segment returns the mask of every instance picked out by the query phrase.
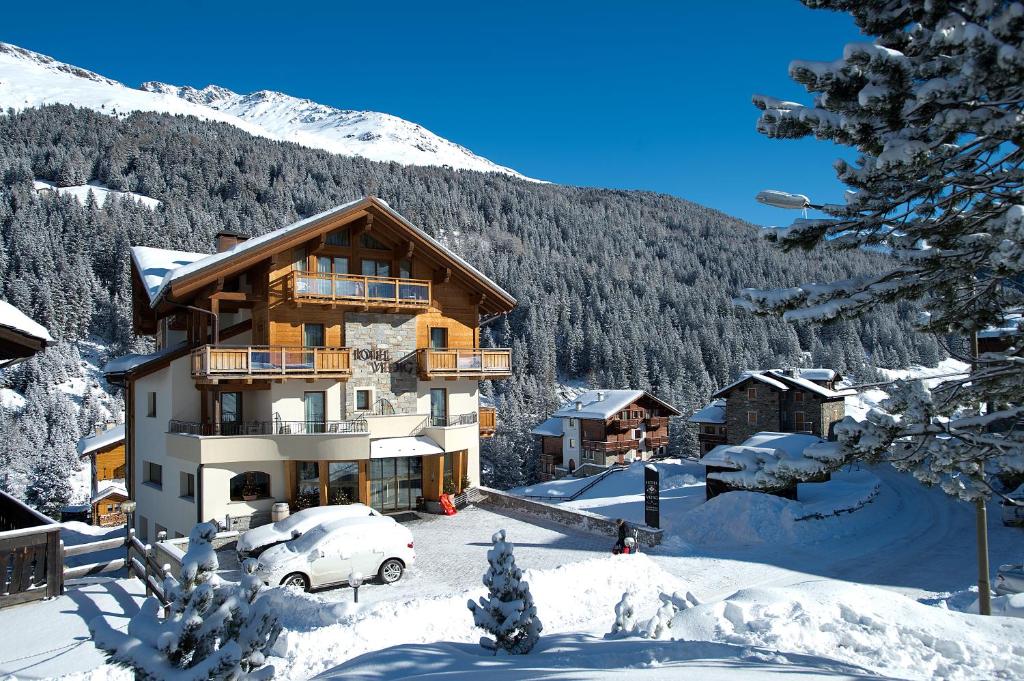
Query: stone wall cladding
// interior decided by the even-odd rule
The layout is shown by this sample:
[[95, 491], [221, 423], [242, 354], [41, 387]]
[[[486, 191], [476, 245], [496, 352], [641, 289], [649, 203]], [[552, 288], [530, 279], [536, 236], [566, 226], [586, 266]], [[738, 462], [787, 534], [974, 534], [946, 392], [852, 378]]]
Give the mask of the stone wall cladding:
[[[779, 431], [781, 426], [779, 422], [779, 393], [766, 385], [757, 385], [757, 396], [754, 400], [747, 397], [747, 384], [743, 384], [726, 394], [727, 404], [726, 412], [727, 444], [740, 444], [758, 432], [767, 431]], [[757, 415], [757, 423], [754, 427], [747, 424], [747, 411], [755, 411]]]
[[[416, 317], [412, 315], [381, 313], [347, 313], [345, 317], [345, 344], [353, 350], [352, 377], [345, 385], [346, 407], [350, 415], [355, 409], [355, 389], [370, 387], [374, 389], [374, 401], [382, 399], [389, 400], [397, 413], [415, 413], [417, 396], [416, 356]], [[380, 372], [380, 360], [364, 359], [358, 356], [361, 350], [386, 350], [388, 355], [387, 367]]]
[[822, 406], [821, 416], [822, 430], [822, 437], [826, 439], [835, 440], [834, 425], [845, 418], [845, 401], [841, 399], [836, 401], [825, 402]]

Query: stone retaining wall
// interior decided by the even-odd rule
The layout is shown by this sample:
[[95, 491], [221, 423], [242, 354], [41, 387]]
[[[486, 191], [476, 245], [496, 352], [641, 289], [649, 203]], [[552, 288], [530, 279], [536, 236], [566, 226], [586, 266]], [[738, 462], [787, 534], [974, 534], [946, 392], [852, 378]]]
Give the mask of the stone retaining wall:
[[[502, 491], [484, 487], [476, 488], [484, 497], [475, 503], [481, 507], [505, 510], [533, 516], [577, 530], [607, 536], [613, 539], [617, 534], [617, 528], [613, 519], [585, 511], [566, 508], [558, 505], [520, 497]], [[637, 530], [638, 542], [646, 546], [656, 546], [662, 542], [663, 530], [642, 525], [630, 524], [630, 528]]]

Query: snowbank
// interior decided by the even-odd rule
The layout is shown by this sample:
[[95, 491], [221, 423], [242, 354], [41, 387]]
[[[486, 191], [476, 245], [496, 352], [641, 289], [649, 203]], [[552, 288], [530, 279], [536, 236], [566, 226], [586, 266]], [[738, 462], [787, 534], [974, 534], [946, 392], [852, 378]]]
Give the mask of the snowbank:
[[678, 614], [672, 625], [673, 636], [692, 641], [717, 641], [813, 655], [844, 661], [883, 674], [916, 679], [1015, 679], [1024, 677], [1024, 622], [1008, 618], [984, 618], [924, 605], [891, 591], [830, 580], [814, 580], [783, 588], [756, 588], [741, 590], [723, 601], [704, 604]]
[[93, 195], [96, 205], [100, 208], [104, 207], [108, 197], [113, 196], [123, 200], [133, 200], [150, 209], [156, 209], [162, 205], [161, 201], [147, 196], [131, 192], [124, 192], [110, 189], [100, 182], [89, 182], [88, 184], [62, 187], [47, 181], [38, 179], [34, 181], [34, 188], [38, 193], [53, 192], [74, 197], [80, 204], [85, 205], [89, 194]]

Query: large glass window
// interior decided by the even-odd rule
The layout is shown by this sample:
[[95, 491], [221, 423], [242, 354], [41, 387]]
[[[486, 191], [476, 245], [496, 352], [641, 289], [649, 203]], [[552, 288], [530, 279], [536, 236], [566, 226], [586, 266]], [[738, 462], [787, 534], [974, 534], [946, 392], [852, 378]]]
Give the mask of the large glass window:
[[348, 247], [350, 244], [350, 232], [347, 228], [345, 229], [336, 230], [327, 234], [325, 241], [328, 245], [344, 247]]
[[317, 461], [310, 462], [296, 462], [296, 479], [295, 504], [298, 509], [302, 509], [320, 505], [320, 491], [319, 468]]
[[261, 471], [246, 471], [231, 478], [229, 486], [230, 492], [230, 500], [235, 501], [248, 501], [270, 497], [270, 475]]
[[378, 510], [387, 512], [415, 508], [417, 501], [422, 495], [422, 460], [418, 457], [403, 457], [399, 458], [375, 459], [370, 461], [371, 505]]
[[328, 503], [333, 504], [347, 504], [359, 501], [359, 462], [329, 462], [328, 467]]
[[444, 475], [442, 492], [452, 494], [456, 492], [455, 481], [455, 455], [452, 453], [445, 453], [443, 457]]
[[369, 233], [364, 233], [361, 237], [361, 244], [363, 248], [378, 250], [388, 250], [389, 246], [385, 244]]
[[399, 261], [399, 278], [412, 278], [412, 267], [411, 260], [407, 259], [403, 259]]
[[363, 259], [361, 262], [362, 274], [365, 276], [390, 277], [391, 268], [390, 261], [370, 259]]

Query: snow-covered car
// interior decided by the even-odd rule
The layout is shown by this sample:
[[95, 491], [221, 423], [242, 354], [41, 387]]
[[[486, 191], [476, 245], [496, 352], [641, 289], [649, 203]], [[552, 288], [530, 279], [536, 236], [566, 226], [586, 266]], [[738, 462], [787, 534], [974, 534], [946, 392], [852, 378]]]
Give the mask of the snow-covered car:
[[994, 589], [997, 594], [1004, 595], [1024, 593], [1024, 564], [1006, 564], [1000, 566], [997, 572], [996, 583]]
[[1004, 525], [1013, 526], [1024, 526], [1024, 484], [1008, 495], [1008, 499], [1002, 500], [1002, 518]]
[[389, 517], [380, 515], [337, 520], [314, 527], [300, 537], [267, 549], [259, 557], [257, 573], [268, 585], [285, 585], [307, 590], [346, 583], [353, 572], [361, 573], [365, 578], [376, 577], [385, 584], [397, 582], [415, 559], [413, 536], [410, 530]]
[[316, 526], [342, 519], [362, 517], [381, 516], [377, 511], [361, 503], [313, 507], [299, 511], [285, 519], [249, 530], [242, 534], [237, 541], [236, 548], [240, 560], [249, 557], [257, 557], [266, 549], [301, 536]]

